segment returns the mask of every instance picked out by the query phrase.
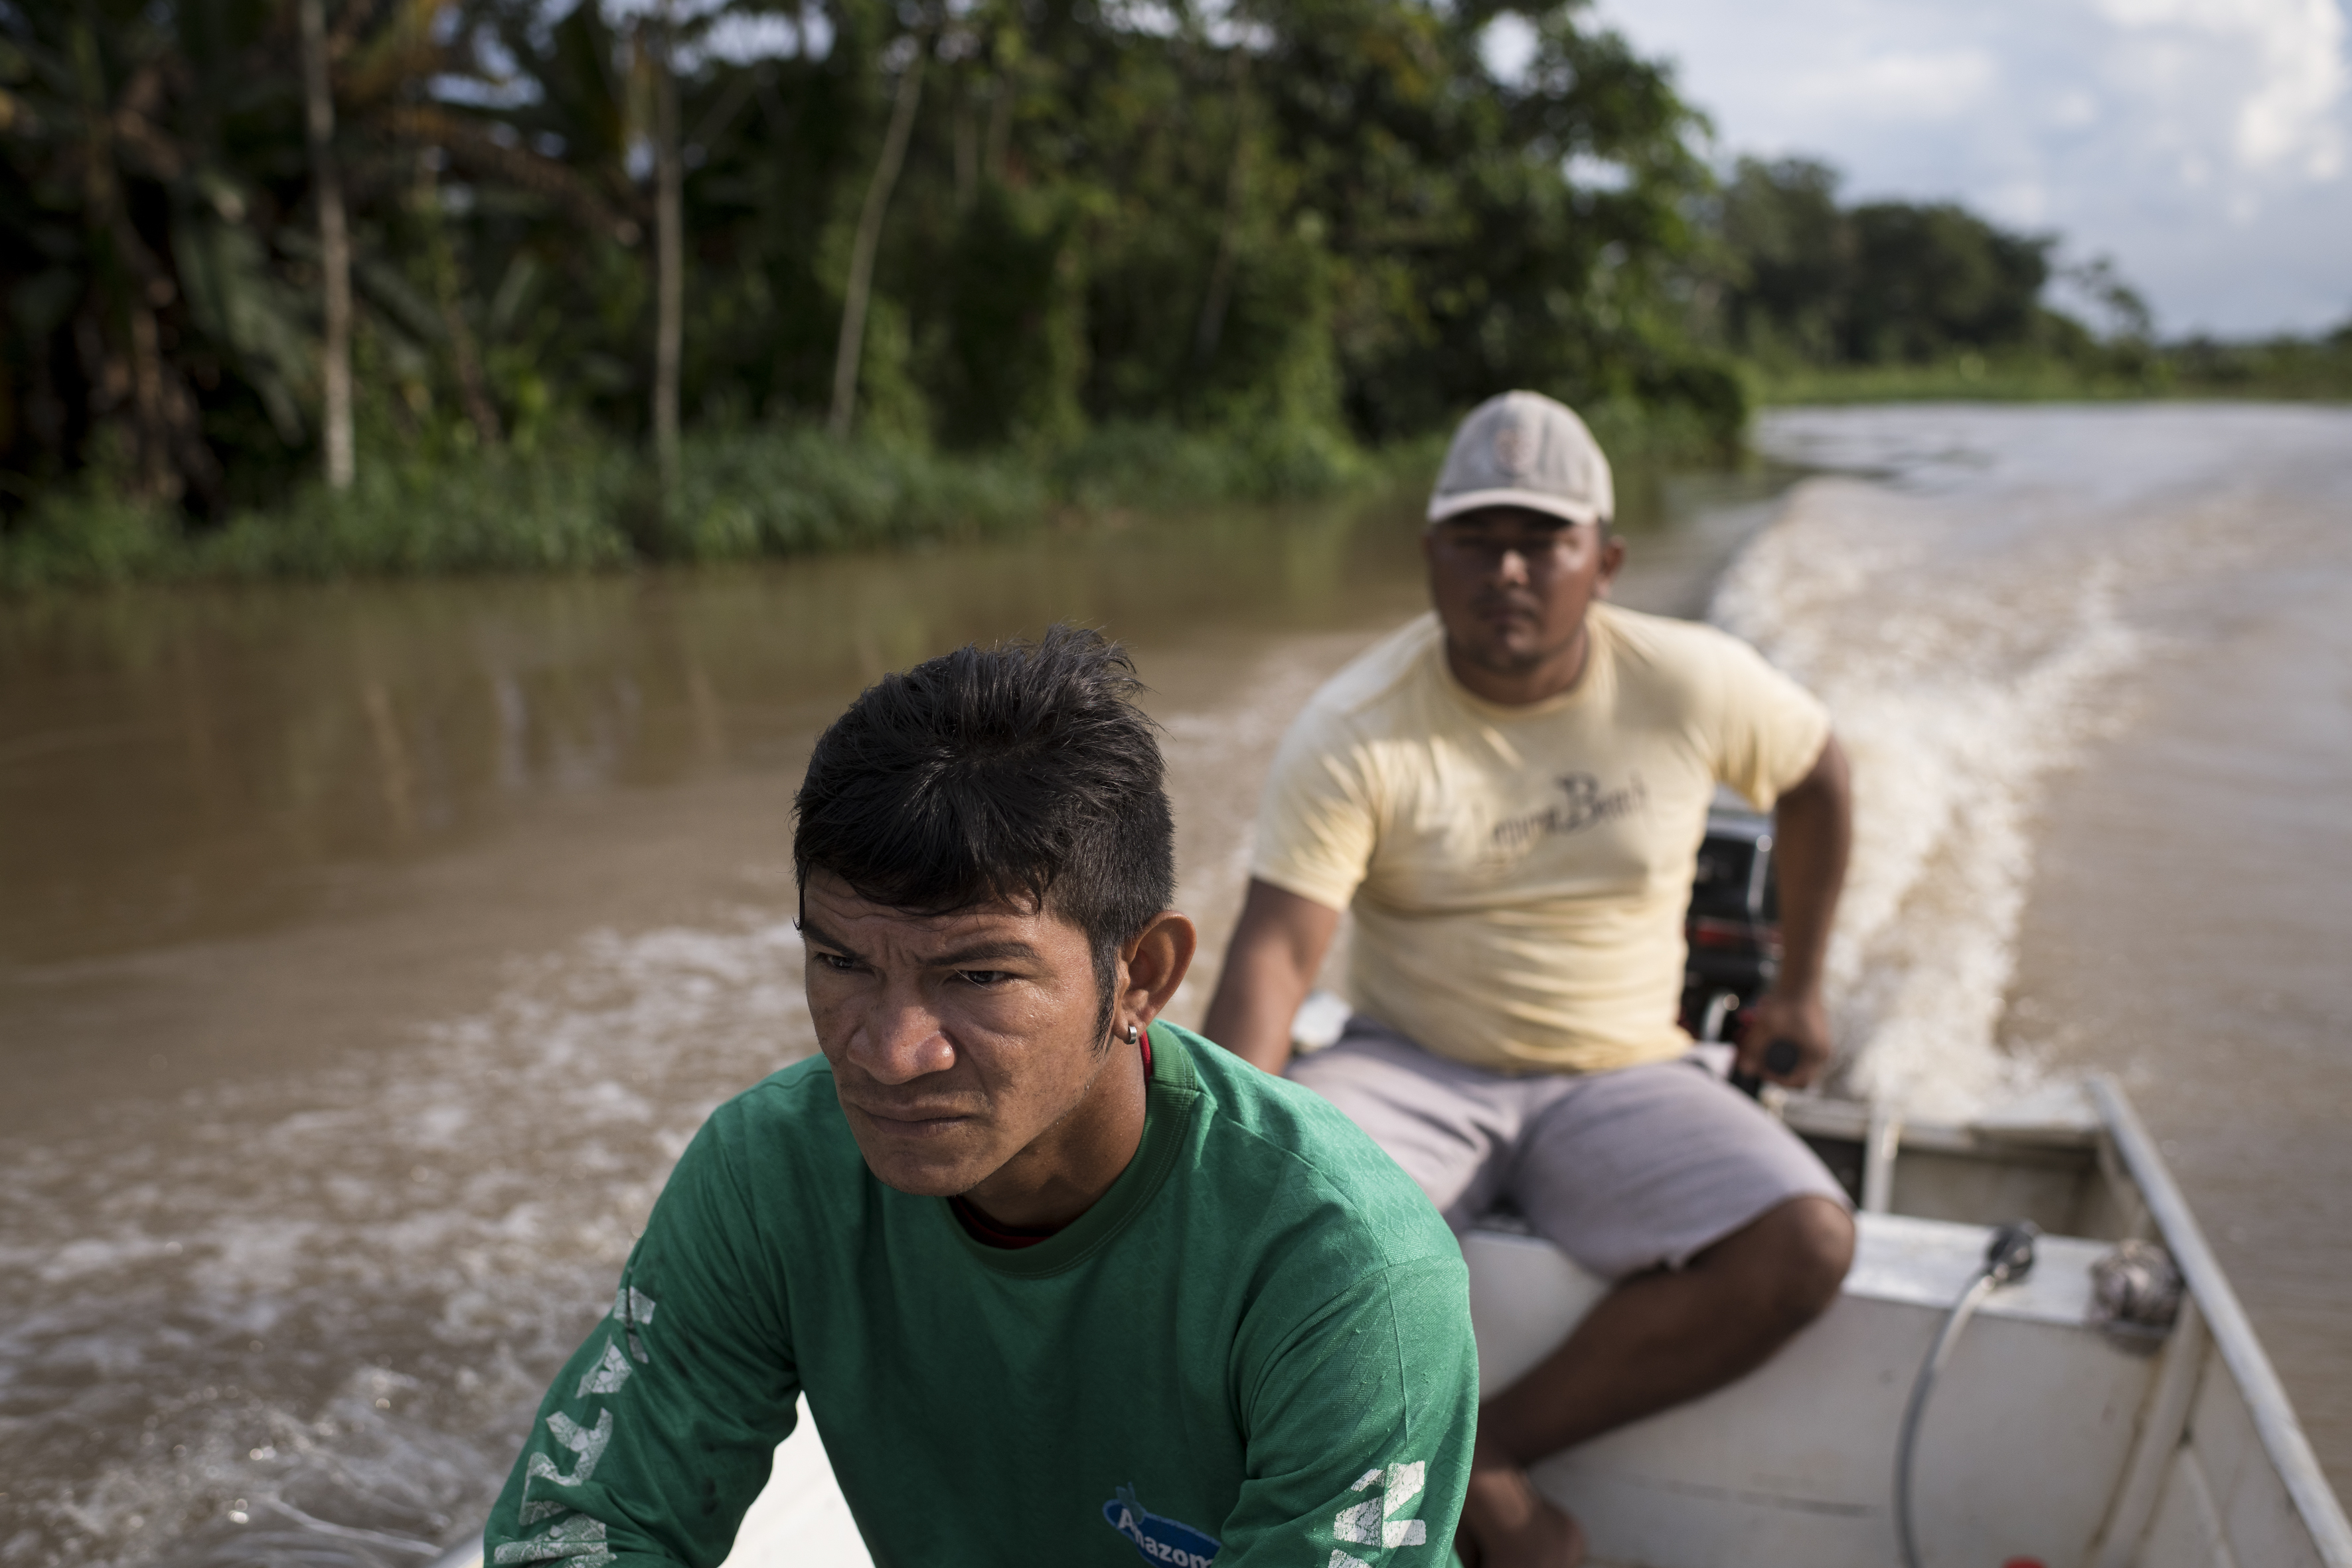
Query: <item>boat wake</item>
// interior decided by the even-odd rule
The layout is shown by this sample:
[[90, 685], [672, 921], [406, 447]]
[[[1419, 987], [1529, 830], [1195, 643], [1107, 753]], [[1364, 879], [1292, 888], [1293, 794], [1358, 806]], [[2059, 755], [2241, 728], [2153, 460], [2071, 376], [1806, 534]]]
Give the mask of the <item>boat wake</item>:
[[80, 1140], [50, 1141], [0, 1166], [0, 1318], [2, 1515], [16, 1521], [0, 1553], [7, 1563], [419, 1564], [487, 1510], [551, 1369], [590, 1328], [669, 1167], [716, 1101], [813, 1047], [800, 987], [798, 936], [774, 910], [743, 910], [708, 928], [594, 934], [520, 966], [490, 1009], [430, 1027], [410, 1049], [329, 1069], [191, 1094]]
[[1759, 445], [1783, 459], [1842, 472], [1802, 481], [1718, 586], [1710, 614], [1824, 697], [1853, 763], [1857, 837], [1831, 959], [1829, 999], [1843, 1063], [1832, 1089], [1933, 1120], [1960, 1120], [2033, 1089], [2039, 1041], [2005, 1013], [2034, 865], [2038, 815], [2053, 776], [2127, 721], [2151, 669], [2181, 651], [2220, 575], [2263, 566], [2288, 548], [2316, 459], [2312, 419], [2272, 410], [2179, 405], [2154, 408], [1791, 410], [1765, 419]]
[[1828, 702], [1852, 763], [1856, 804], [1855, 843], [1826, 982], [1846, 1093], [1898, 1106], [1908, 1114], [1958, 1119], [2031, 1087], [2032, 1064], [1995, 1047], [2032, 864], [2032, 821], [2044, 779], [2116, 721], [2118, 679], [2137, 663], [2144, 643], [2117, 616], [2115, 562], [2095, 552], [2059, 572], [2028, 552], [1956, 563], [1953, 536], [1969, 525], [1955, 508], [1850, 479], [1808, 480], [1718, 589], [1713, 618], [1751, 641]]

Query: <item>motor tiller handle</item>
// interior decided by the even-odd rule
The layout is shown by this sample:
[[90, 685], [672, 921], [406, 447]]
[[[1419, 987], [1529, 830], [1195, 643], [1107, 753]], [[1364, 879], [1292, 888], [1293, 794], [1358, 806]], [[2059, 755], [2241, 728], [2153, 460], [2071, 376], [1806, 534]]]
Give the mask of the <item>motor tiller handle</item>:
[[[1770, 1040], [1765, 1050], [1763, 1059], [1766, 1071], [1773, 1076], [1784, 1075], [1792, 1070], [1802, 1059], [1802, 1046], [1798, 1042], [1786, 1037]], [[1765, 1080], [1761, 1075], [1747, 1072], [1735, 1067], [1727, 1078], [1731, 1085], [1751, 1098], [1759, 1098]]]

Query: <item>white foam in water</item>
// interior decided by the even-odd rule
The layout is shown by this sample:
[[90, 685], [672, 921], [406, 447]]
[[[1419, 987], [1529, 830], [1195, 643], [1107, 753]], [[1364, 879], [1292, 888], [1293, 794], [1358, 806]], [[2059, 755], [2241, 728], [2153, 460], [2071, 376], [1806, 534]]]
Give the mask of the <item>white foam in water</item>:
[[1713, 618], [1748, 638], [1827, 700], [1854, 765], [1856, 840], [1827, 984], [1843, 1059], [1837, 1089], [1939, 1120], [1997, 1111], [2039, 1093], [2029, 1040], [1999, 1041], [2021, 914], [2032, 886], [2037, 813], [2053, 774], [2126, 719], [2142, 670], [2175, 648], [2147, 628], [2218, 574], [2263, 558], [2284, 502], [2336, 427], [2276, 410], [2179, 405], [2126, 409], [1909, 408], [1783, 413], [1764, 421], [1759, 443], [1777, 455], [1879, 476], [1808, 479], [1718, 587]]
[[552, 1366], [587, 1331], [670, 1164], [716, 1101], [811, 1048], [794, 931], [772, 911], [749, 910], [709, 928], [597, 934], [523, 965], [489, 1011], [430, 1027], [412, 1048], [279, 1081], [210, 1090], [125, 1116], [100, 1138], [29, 1145], [0, 1168], [0, 1547], [8, 1568], [51, 1563], [419, 1563], [484, 1513]]
[[1856, 839], [1826, 984], [1834, 1030], [1847, 1061], [1842, 1087], [1921, 1115], [1960, 1117], [2021, 1090], [2031, 1068], [1995, 1049], [1994, 1034], [2012, 969], [2014, 940], [2032, 871], [2031, 819], [2043, 780], [2105, 722], [2099, 697], [2137, 658], [2141, 641], [2116, 618], [2114, 563], [2094, 555], [2058, 574], [2039, 551], [1968, 552], [1953, 534], [1969, 524], [1950, 507], [1851, 479], [1809, 480], [1719, 588], [1714, 618], [1752, 641], [1827, 701], [1853, 764]]

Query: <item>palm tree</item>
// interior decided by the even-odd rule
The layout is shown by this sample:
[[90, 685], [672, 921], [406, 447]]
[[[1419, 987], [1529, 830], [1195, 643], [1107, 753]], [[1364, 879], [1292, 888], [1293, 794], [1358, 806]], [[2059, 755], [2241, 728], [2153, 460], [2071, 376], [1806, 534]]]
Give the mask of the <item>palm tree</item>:
[[5, 32], [21, 78], [7, 97], [5, 157], [13, 230], [0, 254], [16, 309], [12, 324], [29, 339], [7, 356], [37, 370], [55, 452], [68, 460], [107, 460], [131, 498], [163, 505], [211, 489], [219, 476], [201, 437], [195, 400], [171, 348], [188, 307], [173, 263], [168, 226], [161, 232], [133, 191], [184, 192], [196, 169], [170, 121], [173, 39], [153, 19], [121, 3], [16, 9]]
[[652, 423], [661, 489], [666, 501], [675, 495], [678, 475], [678, 406], [683, 304], [683, 181], [674, 62], [674, 17], [670, 0], [666, 0], [652, 25], [651, 63], [655, 108], [654, 145], [656, 179], [656, 321]]
[[885, 213], [903, 163], [920, 97], [924, 65], [930, 50], [931, 26], [928, 19], [907, 37], [908, 58], [900, 72], [883, 145], [868, 184], [854, 239], [836, 350], [827, 429], [835, 440], [846, 439], [852, 426], [874, 267]]
[[305, 122], [312, 174], [321, 259], [323, 303], [322, 368], [324, 471], [330, 488], [342, 490], [352, 483], [354, 466], [350, 349], [352, 323], [351, 258], [341, 186], [332, 148], [334, 117], [322, 0], [297, 0], [302, 54]]

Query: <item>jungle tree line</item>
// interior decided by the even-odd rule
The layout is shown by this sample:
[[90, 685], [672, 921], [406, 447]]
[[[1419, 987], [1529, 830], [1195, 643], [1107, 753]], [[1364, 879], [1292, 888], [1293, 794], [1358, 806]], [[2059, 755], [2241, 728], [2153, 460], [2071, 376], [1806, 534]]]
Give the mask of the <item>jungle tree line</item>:
[[[2044, 291], [2057, 275], [2055, 235], [2011, 232], [1954, 203], [1840, 202], [1838, 172], [1819, 161], [1794, 158], [1773, 162], [1742, 159], [1717, 200], [1715, 224], [1727, 269], [1718, 327], [1726, 342], [1744, 354], [1826, 365], [1922, 364], [1961, 353], [2033, 348], [2063, 354], [2093, 353], [2098, 348], [2084, 324], [2044, 305]], [[2150, 310], [2106, 259], [2095, 259], [2066, 270], [2110, 340], [2146, 346], [2155, 331]]]
[[2048, 241], [2006, 235], [1953, 207], [1843, 209], [1817, 165], [1747, 165], [1721, 190], [1693, 149], [1703, 126], [1669, 79], [1569, 0], [1521, 15], [1535, 37], [1526, 68], [1499, 79], [1479, 46], [1499, 8], [1487, 0], [0, 0], [0, 281], [8, 307], [0, 369], [0, 508], [83, 471], [199, 521], [273, 499], [305, 473], [347, 478], [354, 448], [448, 451], [583, 439], [646, 443], [674, 479], [679, 427], [785, 421], [966, 448], [1053, 447], [1104, 423], [1335, 431], [1372, 442], [1434, 428], [1496, 387], [1520, 385], [1734, 437], [1745, 410], [1731, 355], [1769, 341], [1824, 359], [1919, 354], [2041, 331]]
[[1685, 333], [1676, 271], [1707, 173], [1687, 147], [1694, 121], [1662, 70], [1563, 4], [1536, 16], [1537, 52], [1523, 78], [1497, 81], [1478, 49], [1493, 9], [1390, 0], [1256, 0], [1212, 16], [1185, 4], [1020, 0], [549, 5], [542, 0], [0, 0], [0, 271], [8, 306], [0, 456], [15, 501], [89, 464], [199, 517], [260, 500], [318, 463], [331, 428], [339, 279], [347, 277], [351, 373], [362, 437], [523, 444], [582, 427], [674, 446], [677, 421], [806, 419], [961, 446], [1053, 442], [1101, 420], [1323, 425], [1375, 439], [1429, 427], [1498, 384], [1539, 384], [1572, 397], [1689, 405], [1737, 425], [1737, 382]]

